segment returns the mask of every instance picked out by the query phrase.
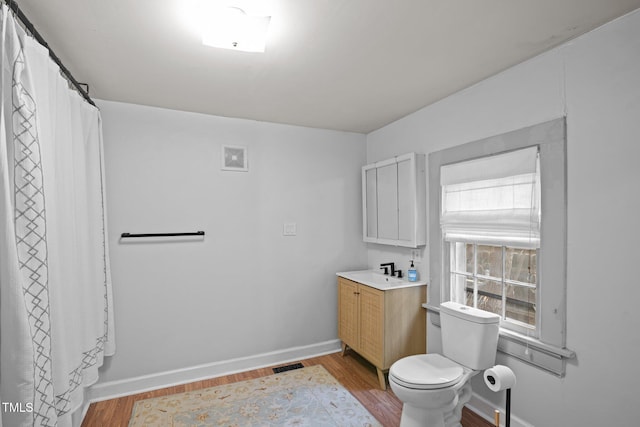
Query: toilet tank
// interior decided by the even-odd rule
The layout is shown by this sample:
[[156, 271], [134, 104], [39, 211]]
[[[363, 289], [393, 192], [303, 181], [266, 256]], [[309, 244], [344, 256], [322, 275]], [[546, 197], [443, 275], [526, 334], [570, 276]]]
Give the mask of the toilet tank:
[[448, 358], [473, 370], [482, 370], [492, 367], [495, 363], [499, 330], [499, 321], [500, 317], [496, 314], [450, 301], [440, 304], [440, 316], [442, 339], [443, 355]]

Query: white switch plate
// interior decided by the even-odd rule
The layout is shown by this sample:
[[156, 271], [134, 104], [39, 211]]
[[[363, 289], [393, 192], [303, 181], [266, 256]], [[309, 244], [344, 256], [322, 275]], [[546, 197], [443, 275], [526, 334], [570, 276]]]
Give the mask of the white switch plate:
[[283, 226], [283, 236], [296, 236], [297, 234], [297, 224], [295, 223], [284, 223]]

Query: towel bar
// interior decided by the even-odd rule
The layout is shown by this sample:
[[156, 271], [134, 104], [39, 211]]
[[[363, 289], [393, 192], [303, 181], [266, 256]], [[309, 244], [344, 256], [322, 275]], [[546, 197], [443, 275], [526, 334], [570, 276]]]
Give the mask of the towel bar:
[[150, 237], [185, 236], [204, 236], [206, 232], [202, 231], [197, 231], [195, 232], [190, 232], [168, 233], [148, 233], [142, 234], [122, 233], [120, 238], [133, 238]]

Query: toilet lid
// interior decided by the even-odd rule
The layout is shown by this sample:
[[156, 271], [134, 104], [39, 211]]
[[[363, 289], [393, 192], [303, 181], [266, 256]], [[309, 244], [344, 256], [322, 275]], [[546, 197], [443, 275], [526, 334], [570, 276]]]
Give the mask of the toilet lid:
[[464, 373], [464, 369], [458, 364], [450, 360], [439, 354], [434, 353], [411, 356], [401, 359], [393, 364], [390, 369], [389, 374], [399, 384], [409, 388], [422, 389], [433, 389], [444, 388], [457, 383]]

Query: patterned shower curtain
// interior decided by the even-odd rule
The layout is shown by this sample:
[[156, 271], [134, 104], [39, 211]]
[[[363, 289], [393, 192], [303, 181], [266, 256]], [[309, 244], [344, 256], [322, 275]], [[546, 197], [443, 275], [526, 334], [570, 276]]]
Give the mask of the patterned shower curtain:
[[0, 130], [0, 426], [72, 426], [73, 413], [83, 408], [85, 388], [97, 381], [99, 368], [105, 357], [114, 353], [113, 317], [110, 276], [106, 231], [101, 122], [99, 111], [69, 87], [56, 65], [49, 59], [47, 50], [24, 32], [3, 3], [1, 33]]

